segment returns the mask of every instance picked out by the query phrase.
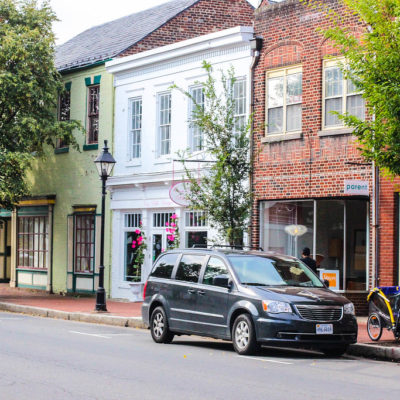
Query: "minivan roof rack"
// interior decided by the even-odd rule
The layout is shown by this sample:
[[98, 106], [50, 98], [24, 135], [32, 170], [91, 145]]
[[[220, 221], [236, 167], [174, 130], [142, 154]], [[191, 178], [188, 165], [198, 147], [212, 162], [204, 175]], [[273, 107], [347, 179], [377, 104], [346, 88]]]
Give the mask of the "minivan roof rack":
[[238, 250], [247, 249], [255, 250], [264, 251], [262, 247], [258, 246], [254, 246], [238, 245], [213, 245], [212, 244], [211, 249], [220, 247], [223, 248], [230, 248]]

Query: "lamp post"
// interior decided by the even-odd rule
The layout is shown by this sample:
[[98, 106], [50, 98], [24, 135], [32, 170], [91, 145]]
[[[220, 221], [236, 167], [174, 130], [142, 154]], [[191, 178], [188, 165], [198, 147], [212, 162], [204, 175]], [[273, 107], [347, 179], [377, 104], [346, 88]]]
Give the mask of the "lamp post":
[[106, 182], [111, 173], [114, 166], [116, 162], [108, 150], [107, 144], [107, 140], [105, 140], [103, 150], [98, 156], [94, 162], [97, 168], [100, 178], [102, 182], [102, 197], [101, 220], [101, 229], [100, 252], [99, 281], [99, 283], [96, 294], [96, 302], [95, 311], [107, 311], [106, 304], [106, 295], [104, 287], [104, 237], [105, 215]]

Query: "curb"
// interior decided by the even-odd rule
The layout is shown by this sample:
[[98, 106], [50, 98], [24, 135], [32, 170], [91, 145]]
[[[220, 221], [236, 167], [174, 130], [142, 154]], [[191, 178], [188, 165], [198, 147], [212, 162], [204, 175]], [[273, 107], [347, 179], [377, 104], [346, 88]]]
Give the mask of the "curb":
[[389, 347], [370, 344], [362, 344], [351, 344], [347, 350], [346, 354], [351, 355], [382, 360], [387, 361], [393, 361], [397, 362], [400, 361], [400, 347]]
[[142, 317], [125, 317], [103, 314], [96, 314], [73, 312], [69, 312], [43, 308], [23, 305], [0, 302], [0, 311], [5, 311], [26, 314], [43, 317], [75, 321], [108, 325], [143, 329], [147, 328], [142, 321]]

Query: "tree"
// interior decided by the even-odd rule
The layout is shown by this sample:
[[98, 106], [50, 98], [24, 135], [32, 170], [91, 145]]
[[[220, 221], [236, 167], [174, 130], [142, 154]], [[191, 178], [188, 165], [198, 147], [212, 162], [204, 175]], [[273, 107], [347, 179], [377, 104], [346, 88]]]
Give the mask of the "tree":
[[231, 245], [243, 246], [243, 234], [247, 228], [251, 206], [251, 196], [248, 178], [251, 172], [250, 145], [251, 118], [247, 120], [237, 117], [236, 107], [241, 106], [235, 103], [234, 94], [236, 81], [232, 67], [226, 74], [221, 71], [221, 93], [218, 93], [216, 80], [213, 76], [213, 70], [210, 64], [203, 62], [203, 67], [207, 73], [207, 80], [202, 83], [204, 99], [204, 105], [199, 103], [190, 93], [180, 89], [194, 104], [191, 124], [200, 129], [204, 138], [202, 148], [209, 162], [200, 179], [188, 163], [187, 152], [179, 154], [183, 164], [187, 180], [185, 190], [187, 199], [193, 209], [204, 211], [211, 225], [217, 228], [222, 237]]
[[[374, 161], [376, 165], [392, 176], [400, 174], [400, 0], [339, 0], [346, 6], [348, 15], [356, 15], [364, 26], [365, 30], [363, 34], [358, 35], [340, 22], [341, 18], [330, 9], [327, 14], [333, 23], [331, 28], [324, 32], [325, 36], [333, 41], [337, 47], [345, 57], [347, 63], [341, 67], [345, 77], [352, 80], [363, 92], [363, 96], [366, 101], [368, 113], [371, 117], [364, 121], [349, 115], [340, 116], [347, 125], [354, 128], [354, 133], [358, 138], [362, 154], [370, 161]], [[310, 1], [313, 6], [325, 6], [322, 0]]]
[[0, 161], [0, 208], [12, 208], [21, 198], [30, 193], [25, 178], [25, 173], [30, 166], [33, 159], [42, 155], [44, 145], [53, 145], [57, 136], [77, 147], [71, 132], [76, 128], [81, 128], [77, 121], [57, 121], [57, 99], [63, 88], [61, 78], [54, 65], [54, 52], [55, 44], [52, 24], [56, 17], [46, 1], [40, 6], [36, 0], [0, 0]]

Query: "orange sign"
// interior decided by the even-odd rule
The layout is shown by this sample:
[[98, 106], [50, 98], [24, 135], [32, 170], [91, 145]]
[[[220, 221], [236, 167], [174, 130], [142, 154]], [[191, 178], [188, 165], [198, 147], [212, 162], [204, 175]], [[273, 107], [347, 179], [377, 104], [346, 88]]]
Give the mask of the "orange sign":
[[339, 270], [321, 270], [320, 273], [320, 279], [329, 281], [329, 288], [332, 290], [339, 290]]

